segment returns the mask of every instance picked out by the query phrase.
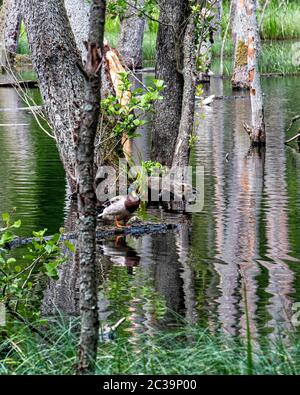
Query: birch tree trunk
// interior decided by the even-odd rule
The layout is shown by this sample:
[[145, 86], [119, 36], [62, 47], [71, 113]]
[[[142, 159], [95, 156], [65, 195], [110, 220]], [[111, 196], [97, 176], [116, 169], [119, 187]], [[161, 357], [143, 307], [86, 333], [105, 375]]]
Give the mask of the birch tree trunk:
[[239, 0], [230, 0], [230, 8], [231, 8], [230, 12], [230, 16], [231, 34], [232, 39], [235, 49], [237, 30], [236, 30], [237, 12], [237, 4]]
[[217, 29], [215, 33], [216, 38], [222, 39], [222, 30], [221, 23], [223, 15], [223, 0], [218, 0], [216, 5], [217, 9], [217, 13], [216, 11], [217, 16], [216, 19]]
[[233, 75], [231, 80], [233, 89], [249, 89], [248, 72], [248, 31], [251, 26], [250, 22], [249, 17], [250, 10], [252, 6], [253, 0], [232, 0], [236, 1], [235, 8], [235, 13], [232, 27], [235, 46], [234, 62], [234, 66]]
[[212, 46], [217, 35], [221, 37], [221, 28], [220, 24], [222, 8], [222, 0], [204, 0], [200, 20], [203, 25], [205, 24], [206, 20], [211, 19], [209, 23], [209, 27], [207, 31], [203, 31], [203, 37], [200, 38], [200, 42], [198, 48], [198, 59], [201, 61], [198, 67], [200, 72], [198, 79], [199, 82], [210, 82], [210, 69], [212, 61]]
[[[143, 43], [145, 24], [145, 18], [138, 15], [138, 11], [130, 5], [128, 5], [128, 8], [123, 19], [121, 23], [121, 33], [120, 38], [118, 44], [118, 50], [121, 54], [124, 65], [131, 69], [137, 69], [142, 68], [143, 54]], [[132, 0], [129, 0], [128, 3], [134, 5], [138, 8], [144, 6], [144, 0], [140, 0], [136, 1]]]
[[6, 57], [5, 46], [4, 33], [5, 19], [5, 15], [6, 1], [4, 0], [1, 5], [0, 14], [0, 62], [1, 71], [2, 73], [5, 68], [6, 64]]
[[34, 68], [38, 76], [40, 90], [45, 103], [50, 124], [55, 135], [60, 157], [65, 169], [72, 193], [76, 191], [76, 181], [74, 168], [75, 164], [75, 157], [73, 135], [80, 125], [80, 108], [83, 100], [84, 86], [84, 79], [82, 71], [81, 60], [65, 9], [63, 0], [24, 0], [24, 12], [23, 16], [26, 28]]
[[87, 62], [86, 67], [85, 98], [81, 111], [81, 123], [79, 131], [75, 133], [76, 155], [76, 172], [78, 192], [79, 232], [79, 240], [78, 244], [80, 261], [80, 297], [81, 331], [79, 355], [79, 361], [77, 369], [77, 374], [89, 374], [94, 372], [97, 353], [97, 348], [99, 332], [99, 325], [97, 299], [96, 243], [96, 197], [94, 187], [94, 145], [99, 119], [100, 109], [101, 71], [103, 52], [103, 46], [106, 0], [93, 0], [91, 4], [89, 30]]
[[265, 128], [264, 115], [263, 96], [261, 86], [261, 80], [258, 65], [258, 61], [260, 49], [260, 39], [258, 29], [258, 24], [256, 14], [256, 10], [255, 1], [249, 0], [249, 4], [247, 13], [250, 26], [248, 30], [248, 49], [247, 53], [248, 73], [248, 79], [250, 90], [252, 124], [250, 128], [246, 123], [244, 126], [249, 135], [250, 139], [252, 145], [260, 145], [265, 144]]
[[160, 21], [157, 39], [156, 78], [164, 80], [165, 88], [162, 93], [163, 100], [157, 102], [155, 106], [155, 113], [152, 132], [152, 159], [168, 166], [171, 166], [174, 151], [178, 134], [181, 117], [184, 82], [182, 70], [183, 66], [182, 25], [186, 18], [187, 6], [186, 1], [178, 0], [159, 0], [158, 4], [160, 8]]
[[17, 52], [18, 43], [21, 23], [20, 0], [4, 0], [2, 4], [1, 10], [0, 21], [0, 33], [1, 53], [0, 60], [2, 69], [8, 66], [12, 66], [14, 62], [15, 56]]

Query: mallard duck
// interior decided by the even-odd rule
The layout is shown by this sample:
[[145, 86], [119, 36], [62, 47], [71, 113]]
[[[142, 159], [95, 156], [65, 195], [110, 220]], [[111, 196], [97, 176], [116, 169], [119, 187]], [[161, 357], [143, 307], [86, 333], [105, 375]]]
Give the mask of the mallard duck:
[[105, 202], [105, 207], [102, 213], [97, 217], [106, 220], [114, 220], [116, 227], [123, 227], [119, 222], [121, 220], [128, 220], [132, 215], [139, 207], [140, 203], [140, 198], [134, 190], [127, 195], [121, 196], [117, 196], [111, 199], [106, 203]]

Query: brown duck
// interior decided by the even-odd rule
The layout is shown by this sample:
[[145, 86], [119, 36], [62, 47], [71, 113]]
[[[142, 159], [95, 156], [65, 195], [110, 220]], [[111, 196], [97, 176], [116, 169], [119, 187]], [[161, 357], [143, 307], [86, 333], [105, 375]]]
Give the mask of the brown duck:
[[105, 205], [106, 206], [102, 213], [97, 217], [106, 220], [114, 220], [116, 227], [122, 227], [122, 225], [118, 222], [122, 220], [128, 221], [135, 211], [139, 208], [140, 202], [140, 198], [135, 191], [131, 191], [127, 196], [117, 196], [109, 200]]

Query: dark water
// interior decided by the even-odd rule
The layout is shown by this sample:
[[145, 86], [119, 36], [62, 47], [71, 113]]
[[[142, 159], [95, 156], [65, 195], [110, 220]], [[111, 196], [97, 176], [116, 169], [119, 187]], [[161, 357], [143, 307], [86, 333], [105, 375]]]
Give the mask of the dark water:
[[[248, 308], [251, 331], [254, 336], [264, 336], [284, 329], [293, 330], [291, 322], [293, 303], [300, 302], [300, 154], [284, 145], [286, 127], [292, 117], [299, 113], [300, 97], [300, 78], [263, 79], [263, 89], [265, 94], [267, 133], [267, 147], [265, 151], [249, 151], [249, 141], [241, 122], [249, 120], [249, 102], [248, 98], [216, 100], [210, 108], [198, 109], [196, 132], [198, 137], [192, 156], [192, 164], [205, 166], [205, 202], [203, 211], [188, 218], [156, 212], [150, 214], [166, 217], [169, 221], [182, 222], [177, 232], [143, 237], [138, 239], [130, 237], [102, 242], [98, 244], [99, 254], [100, 304], [101, 318], [114, 323], [124, 316], [128, 318], [123, 328], [133, 339], [135, 333], [152, 331], [158, 327], [172, 326], [178, 322], [199, 323], [213, 331], [222, 329], [234, 335], [246, 333], [245, 304]], [[61, 226], [70, 226], [73, 217], [65, 207], [65, 181], [54, 143], [38, 129], [36, 122], [30, 114], [16, 111], [0, 112], [0, 123], [16, 123], [29, 125], [14, 127], [0, 127], [0, 203], [1, 211], [17, 206], [18, 217], [24, 220], [23, 234], [28, 234], [32, 228], [48, 228], [51, 234]], [[45, 314], [52, 314], [58, 308], [72, 315], [78, 313], [78, 264], [72, 260], [62, 267], [59, 281], [50, 283], [45, 292], [42, 309]], [[14, 108], [24, 106], [14, 89], [0, 89], [0, 106]], [[209, 94], [232, 96], [229, 81], [213, 78]], [[133, 151], [139, 150], [147, 160], [149, 139], [146, 133], [133, 147]], [[30, 94], [37, 96], [37, 91]]]
[[[0, 212], [17, 208], [17, 217], [22, 219], [23, 224], [21, 232], [25, 235], [32, 231], [46, 227], [51, 234], [56, 231], [63, 221], [65, 190], [64, 172], [60, 164], [54, 141], [41, 131], [37, 122], [30, 112], [16, 110], [28, 106], [22, 99], [22, 93], [10, 88], [0, 88], [0, 186]], [[38, 90], [31, 90], [26, 92], [30, 99], [38, 105], [41, 101]], [[21, 77], [26, 78], [33, 76], [27, 73]], [[45, 128], [45, 122], [41, 121]]]

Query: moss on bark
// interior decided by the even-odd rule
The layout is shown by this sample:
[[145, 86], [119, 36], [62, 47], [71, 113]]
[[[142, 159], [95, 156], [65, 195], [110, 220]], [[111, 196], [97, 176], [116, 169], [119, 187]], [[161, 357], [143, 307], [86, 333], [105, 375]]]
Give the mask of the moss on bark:
[[243, 66], [247, 65], [248, 47], [242, 40], [240, 40], [237, 45], [236, 54], [236, 62], [237, 66]]

